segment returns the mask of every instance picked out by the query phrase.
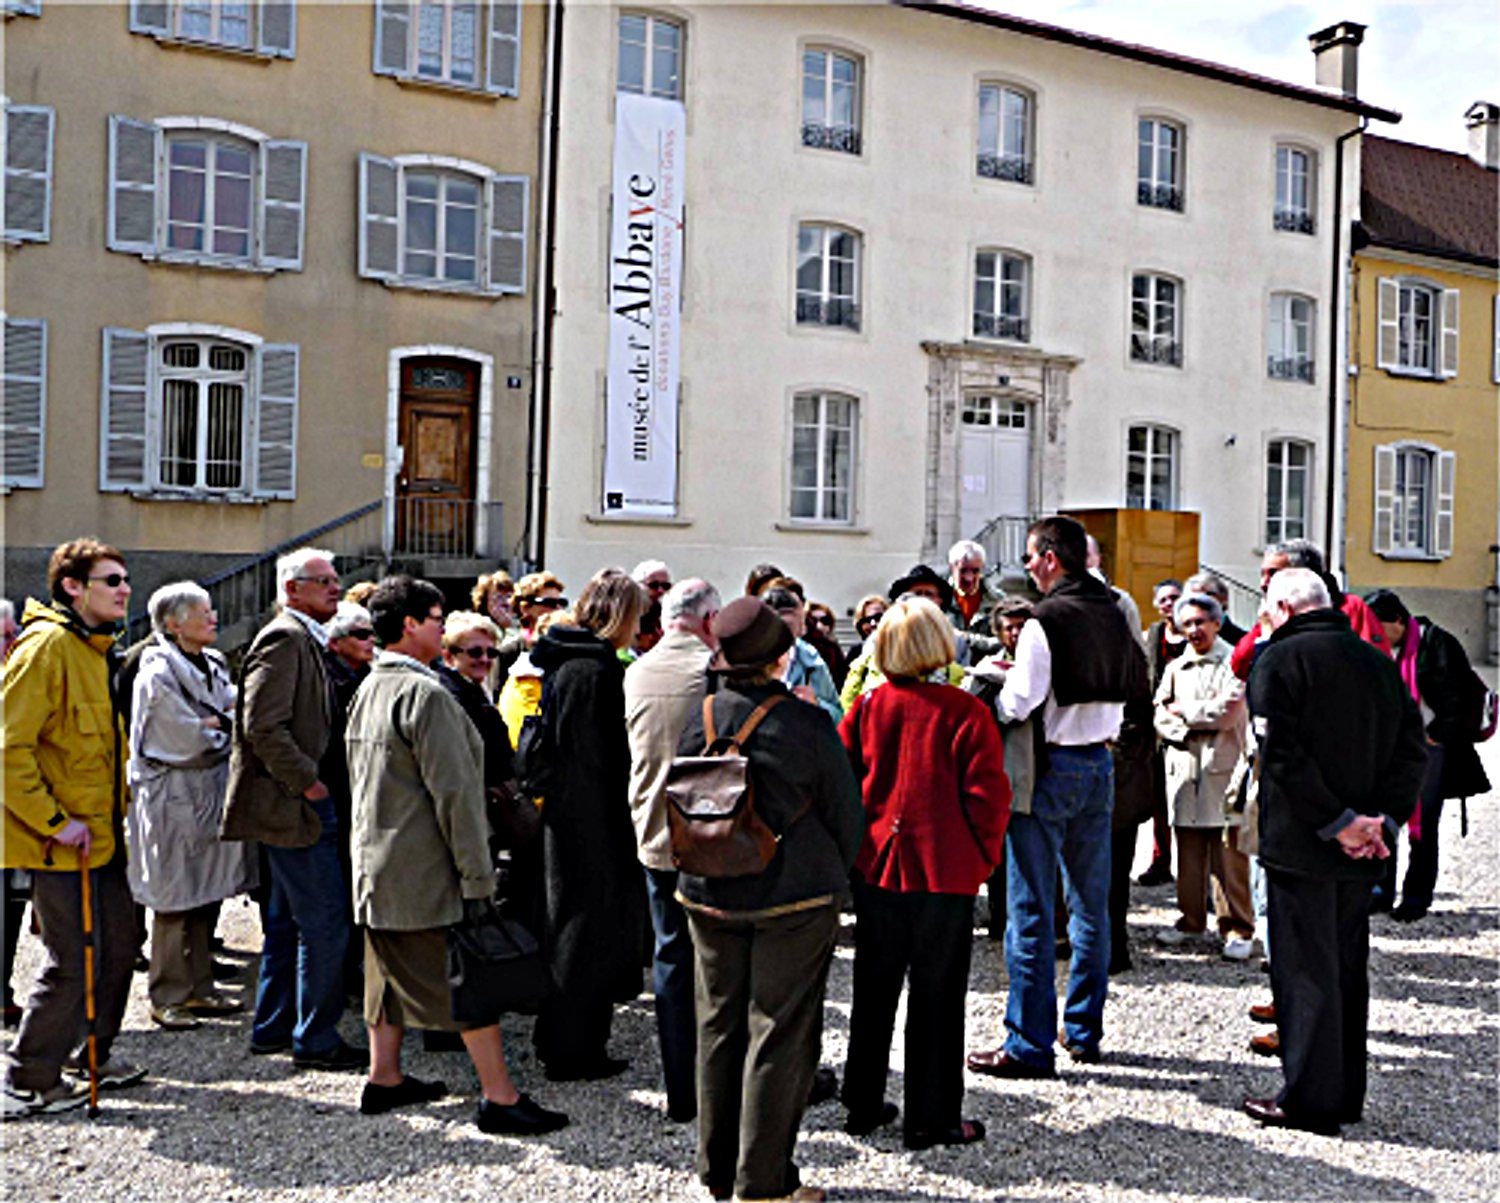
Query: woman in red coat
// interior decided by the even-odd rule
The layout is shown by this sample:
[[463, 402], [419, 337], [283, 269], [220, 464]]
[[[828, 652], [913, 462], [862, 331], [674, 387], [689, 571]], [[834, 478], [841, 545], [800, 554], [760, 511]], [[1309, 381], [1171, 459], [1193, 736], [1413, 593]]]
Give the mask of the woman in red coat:
[[895, 1018], [903, 982], [910, 980], [906, 1032], [904, 1144], [909, 1148], [971, 1143], [985, 1136], [981, 1122], [962, 1119], [965, 1008], [974, 897], [1000, 858], [1011, 795], [997, 726], [981, 701], [958, 688], [926, 679], [954, 660], [953, 628], [932, 601], [913, 599], [896, 602], [884, 616], [875, 634], [874, 659], [887, 681], [860, 698], [839, 729], [862, 791], [869, 826], [855, 866], [856, 945], [850, 1039], [843, 1097], [848, 1113], [845, 1131], [861, 1136], [896, 1118], [898, 1108], [883, 1099]]

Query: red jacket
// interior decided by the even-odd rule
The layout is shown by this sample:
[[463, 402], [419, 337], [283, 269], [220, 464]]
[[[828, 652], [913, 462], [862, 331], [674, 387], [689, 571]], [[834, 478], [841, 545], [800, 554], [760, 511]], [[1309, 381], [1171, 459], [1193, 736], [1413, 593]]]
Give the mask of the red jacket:
[[[1347, 618], [1354, 633], [1377, 649], [1389, 655], [1390, 647], [1382, 626], [1374, 614], [1360, 597], [1352, 593], [1347, 593], [1340, 608]], [[1236, 646], [1231, 658], [1231, 670], [1242, 680], [1248, 680], [1260, 635], [1257, 623], [1244, 635]]]
[[982, 702], [956, 687], [920, 682], [888, 681], [860, 698], [843, 720], [839, 730], [859, 782], [869, 825], [855, 867], [867, 883], [892, 891], [974, 895], [1000, 860], [1012, 791], [1004, 770], [1004, 753], [997, 725]]

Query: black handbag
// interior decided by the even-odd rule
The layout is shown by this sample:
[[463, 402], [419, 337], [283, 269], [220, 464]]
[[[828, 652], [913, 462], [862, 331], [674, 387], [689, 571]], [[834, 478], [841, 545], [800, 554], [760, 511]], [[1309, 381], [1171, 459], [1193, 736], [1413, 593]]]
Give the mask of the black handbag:
[[554, 988], [551, 974], [541, 958], [537, 941], [521, 923], [504, 915], [492, 902], [480, 914], [470, 915], [447, 929], [447, 973], [453, 1019], [460, 1023], [486, 1025], [496, 1023], [503, 1013], [535, 1014]]

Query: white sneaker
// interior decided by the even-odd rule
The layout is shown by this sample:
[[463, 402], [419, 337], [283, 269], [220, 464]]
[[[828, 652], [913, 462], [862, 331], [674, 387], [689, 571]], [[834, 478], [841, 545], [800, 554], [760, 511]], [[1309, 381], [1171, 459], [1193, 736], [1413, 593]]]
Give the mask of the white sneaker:
[[[98, 1081], [101, 1090], [122, 1089], [138, 1084], [147, 1076], [147, 1070], [119, 1057], [112, 1057], [98, 1067]], [[66, 1071], [77, 1079], [86, 1089], [89, 1077], [86, 1055], [72, 1058], [67, 1062]]]
[[1225, 959], [1236, 961], [1246, 961], [1253, 955], [1255, 939], [1231, 935], [1224, 938], [1221, 954]]
[[1205, 933], [1199, 932], [1188, 932], [1174, 926], [1157, 931], [1155, 939], [1159, 944], [1169, 947], [1176, 947], [1200, 941], [1205, 937]]
[[25, 1089], [6, 1084], [0, 1097], [0, 1119], [7, 1120], [23, 1118], [34, 1115], [62, 1112], [75, 1109], [86, 1105], [89, 1097], [87, 1088], [63, 1076], [53, 1087], [43, 1091]]

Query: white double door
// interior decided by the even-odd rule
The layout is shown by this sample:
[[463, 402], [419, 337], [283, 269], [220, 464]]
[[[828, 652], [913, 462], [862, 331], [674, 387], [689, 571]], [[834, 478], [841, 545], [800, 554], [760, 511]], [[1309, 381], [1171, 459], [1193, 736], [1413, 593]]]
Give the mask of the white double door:
[[1025, 519], [1029, 513], [1030, 499], [1029, 477], [1031, 408], [1026, 402], [983, 395], [971, 395], [964, 400], [960, 438], [960, 517], [962, 538], [971, 538], [980, 533], [993, 518], [1004, 516]]

